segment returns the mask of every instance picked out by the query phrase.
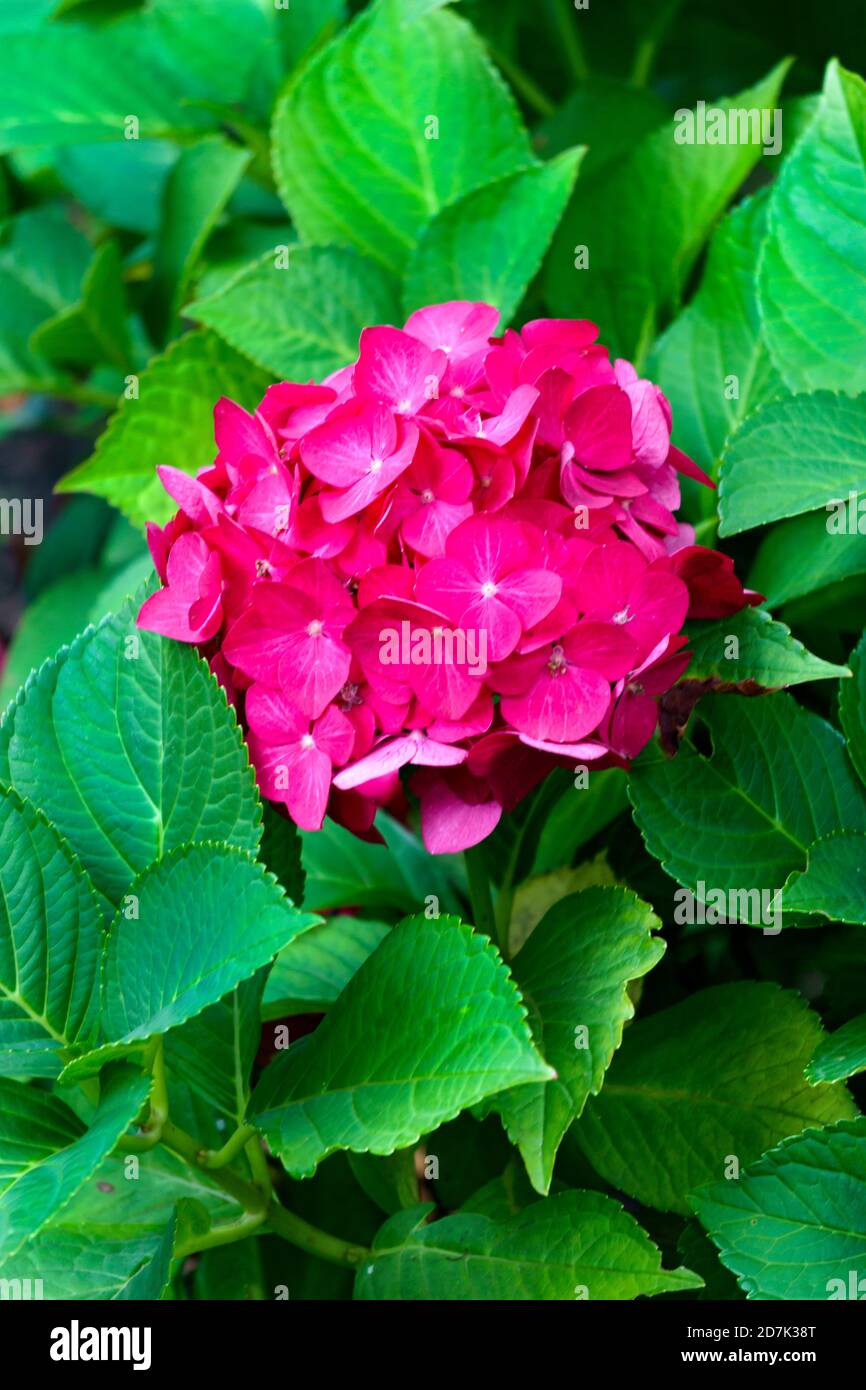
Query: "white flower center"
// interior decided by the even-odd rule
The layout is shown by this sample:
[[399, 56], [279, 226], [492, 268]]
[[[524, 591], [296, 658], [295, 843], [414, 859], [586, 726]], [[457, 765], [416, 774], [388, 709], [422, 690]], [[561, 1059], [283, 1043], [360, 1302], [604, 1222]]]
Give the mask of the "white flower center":
[[492, 598], [497, 592], [497, 587], [495, 583], [491, 581], [487, 581], [482, 584], [481, 593], [484, 598]]
[[383, 461], [381, 458], [372, 458], [370, 464], [370, 473], [377, 473], [382, 469]]
[[312, 620], [307, 627], [307, 634], [312, 637], [317, 637], [323, 632], [323, 623], [319, 620]]
[[303, 749], [309, 749], [315, 746], [313, 737], [310, 733], [306, 733], [301, 738], [300, 742]]

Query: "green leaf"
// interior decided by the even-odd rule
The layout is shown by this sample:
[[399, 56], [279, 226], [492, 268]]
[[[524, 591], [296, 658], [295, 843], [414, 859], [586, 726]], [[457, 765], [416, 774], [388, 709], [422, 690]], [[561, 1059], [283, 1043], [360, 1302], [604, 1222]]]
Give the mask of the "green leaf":
[[250, 1076], [261, 1038], [261, 1002], [267, 971], [263, 968], [250, 978], [242, 981], [221, 999], [182, 1027], [171, 1032], [165, 1040], [165, 1058], [172, 1075], [185, 1082], [236, 1126], [243, 1120], [250, 1091]]
[[805, 868], [808, 849], [817, 838], [848, 828], [866, 831], [866, 798], [851, 769], [840, 733], [784, 693], [757, 699], [716, 696], [701, 704], [701, 719], [709, 728], [713, 752], [708, 758], [687, 742], [671, 760], [655, 749], [631, 771], [629, 790], [636, 822], [650, 852], [676, 880], [708, 902], [707, 888], [738, 894], [733, 920], [759, 925], [762, 914], [753, 900], [754, 892], [769, 893], [781, 889], [792, 870]]
[[230, 1244], [203, 1251], [198, 1260], [194, 1276], [195, 1298], [208, 1301], [251, 1300], [263, 1300], [271, 1295], [266, 1291], [265, 1279], [262, 1263], [261, 1245], [258, 1237], [253, 1236]]
[[259, 859], [277, 879], [292, 902], [299, 905], [304, 901], [305, 876], [301, 860], [301, 841], [297, 826], [288, 816], [280, 813], [285, 809], [266, 801], [263, 805], [263, 828]]
[[176, 331], [178, 316], [199, 257], [206, 241], [223, 211], [250, 159], [248, 151], [218, 136], [211, 136], [184, 150], [170, 172], [163, 189], [160, 223], [157, 233], [153, 275], [148, 302], [149, 320], [155, 339], [161, 342]]
[[141, 553], [120, 567], [98, 566], [77, 570], [43, 590], [25, 608], [7, 652], [7, 657], [0, 680], [0, 708], [11, 699], [29, 675], [63, 646], [69, 644], [90, 624], [97, 624], [108, 614], [119, 609], [152, 573], [152, 561], [147, 550], [143, 548]]
[[[201, 844], [174, 850], [146, 871], [133, 883], [130, 894], [138, 915], [129, 918], [121, 908], [111, 926], [107, 942], [103, 978], [102, 1016], [107, 1042], [131, 1042], [164, 1032], [201, 1013], [272, 958], [286, 943], [317, 920], [291, 907], [273, 878], [242, 851], [223, 846]], [[203, 1024], [199, 1036], [209, 1029]]]
[[521, 1001], [504, 965], [489, 940], [449, 917], [429, 920], [417, 915], [391, 931], [357, 972], [310, 1039], [271, 1062], [253, 1095], [250, 1113], [293, 1176], [308, 1176], [325, 1156], [338, 1149], [387, 1154], [415, 1143], [420, 1136], [491, 1093], [525, 1082], [542, 1080], [553, 1075], [534, 1049]]
[[168, 173], [178, 156], [178, 147], [171, 142], [149, 139], [68, 145], [55, 152], [55, 167], [63, 183], [82, 204], [109, 225], [145, 234], [155, 233], [159, 220], [162, 192]]
[[763, 339], [755, 289], [756, 265], [765, 227], [766, 201], [759, 196], [744, 201], [725, 217], [712, 239], [700, 286], [694, 297], [657, 342], [647, 363], [647, 374], [662, 387], [672, 406], [675, 443], [715, 478], [725, 440], [756, 407], [780, 394], [784, 388], [772, 365]]
[[725, 1301], [742, 1300], [743, 1295], [733, 1275], [720, 1263], [718, 1251], [696, 1220], [687, 1222], [677, 1242], [677, 1252], [687, 1266], [703, 1279], [704, 1287], [697, 1295], [698, 1301]]
[[849, 660], [853, 680], [844, 683], [840, 690], [839, 713], [843, 729], [847, 738], [850, 757], [862, 780], [866, 784], [866, 633], [865, 631]]
[[749, 585], [765, 595], [768, 606], [774, 608], [792, 599], [816, 592], [846, 578], [866, 573], [866, 535], [855, 533], [830, 534], [827, 529], [828, 515], [822, 511], [797, 517], [773, 527], [762, 543], [749, 576]]
[[812, 1130], [787, 1139], [741, 1172], [737, 1181], [718, 1182], [692, 1193], [692, 1205], [719, 1250], [723, 1264], [734, 1272], [750, 1299], [787, 1301], [792, 1300], [862, 1299], [864, 1286], [860, 1274], [866, 1260], [866, 1118], [862, 1117], [818, 1131]]
[[266, 1019], [274, 1019], [297, 1013], [325, 1011], [334, 1004], [350, 980], [389, 932], [387, 924], [355, 917], [336, 915], [316, 926], [279, 953], [269, 975], [265, 989], [262, 1016]]
[[577, 144], [588, 147], [582, 163], [581, 179], [588, 179], [613, 160], [627, 156], [642, 137], [670, 120], [670, 107], [649, 89], [606, 77], [592, 76], [582, 81], [555, 113], [534, 130], [534, 143], [547, 159]]
[[570, 864], [576, 852], [629, 806], [626, 787], [626, 776], [621, 769], [613, 768], [590, 773], [585, 788], [578, 788], [571, 783], [546, 816], [532, 867], [533, 874], [540, 875]]
[[836, 1031], [822, 1040], [805, 1070], [806, 1079], [814, 1085], [842, 1080], [866, 1070], [866, 1013], [849, 1021]]
[[814, 119], [785, 162], [771, 196], [768, 233], [759, 271], [759, 294], [767, 342], [776, 365], [792, 391], [809, 391], [824, 387], [837, 390], [841, 380], [850, 392], [866, 389], [866, 366], [863, 361], [861, 328], [866, 309], [866, 236], [866, 87], [861, 79], [832, 61], [827, 68], [822, 96]]
[[148, 365], [138, 381], [139, 398], [123, 400], [100, 439], [93, 455], [59, 481], [57, 492], [91, 492], [108, 499], [139, 527], [151, 520], [163, 525], [177, 510], [155, 474], [157, 464], [168, 464], [194, 474], [214, 458], [213, 407], [220, 393], [253, 410], [270, 381], [264, 373], [210, 332], [196, 332], [183, 337]]
[[440, 11], [408, 23], [402, 14], [400, 0], [379, 0], [307, 64], [276, 107], [273, 126], [273, 162], [281, 195], [304, 241], [349, 243], [393, 271], [401, 272], [425, 224], [443, 208], [468, 192], [533, 161], [529, 141], [513, 101], [471, 28], [455, 15]]
[[138, 1293], [125, 1294], [124, 1289], [135, 1286], [139, 1275], [145, 1278], [145, 1271], [153, 1269], [153, 1261], [160, 1257], [162, 1242], [159, 1236], [146, 1230], [132, 1230], [120, 1235], [107, 1232], [96, 1237], [49, 1225], [6, 1262], [0, 1263], [0, 1280], [30, 1280], [30, 1288], [41, 1287], [43, 1297], [48, 1300], [103, 1301], [119, 1298], [145, 1296]]
[[[747, 607], [721, 621], [691, 622], [686, 626], [692, 658], [686, 674], [689, 680], [709, 680], [735, 684], [748, 680], [766, 688], [777, 688], [814, 680], [850, 676], [849, 668], [825, 661], [811, 653], [791, 633], [786, 625], [774, 620], [763, 610]], [[733, 637], [737, 640], [736, 656], [727, 656], [728, 644]]]
[[52, 827], [12, 790], [4, 790], [0, 799], [0, 840], [4, 846], [0, 860], [0, 1074], [7, 1076], [56, 1076], [62, 1065], [61, 1053], [92, 1026], [97, 965], [102, 944], [102, 918], [97, 898], [85, 873]]
[[323, 377], [358, 358], [358, 340], [364, 326], [401, 321], [396, 281], [376, 263], [347, 247], [290, 246], [287, 265], [278, 262], [274, 248], [213, 295], [196, 301], [184, 312], [213, 329], [238, 350], [280, 378], [304, 380]]
[[788, 910], [820, 915], [836, 922], [866, 925], [866, 833], [836, 833], [818, 840], [808, 849], [808, 863], [804, 872], [794, 874], [783, 889], [783, 903]]
[[135, 1120], [149, 1093], [151, 1079], [121, 1064], [104, 1072], [99, 1105], [89, 1129], [85, 1130], [66, 1106], [34, 1088], [0, 1080], [4, 1104], [0, 1108], [0, 1152], [5, 1160], [0, 1167], [6, 1178], [0, 1197], [0, 1257], [9, 1258], [73, 1198]]
[[302, 858], [306, 879], [304, 903], [309, 910], [321, 911], [353, 905], [402, 915], [416, 911], [427, 896], [435, 896], [446, 911], [458, 911], [458, 902], [442, 856], [429, 856], [411, 832], [381, 812], [376, 823], [386, 845], [363, 841], [331, 820], [326, 820], [321, 831], [301, 832]]
[[163, 1234], [151, 1254], [122, 1285], [113, 1298], [123, 1301], [157, 1301], [161, 1299], [169, 1283], [176, 1225], [176, 1219], [173, 1214]]
[[113, 904], [121, 903], [134, 877], [160, 856], [192, 840], [223, 840], [255, 853], [260, 835], [260, 808], [248, 757], [232, 711], [207, 666], [192, 649], [136, 628], [140, 595], [94, 629], [89, 629], [28, 681], [0, 724], [0, 777], [45, 813], [82, 862], [100, 893]]
[[[627, 157], [613, 163], [578, 189], [554, 240], [545, 275], [546, 297], [559, 314], [589, 317], [602, 327], [602, 337], [615, 353], [640, 361], [667, 316], [674, 312], [699, 253], [720, 214], [762, 154], [760, 144], [742, 143], [715, 145], [677, 142], [680, 121], [663, 126], [638, 142]], [[715, 105], [724, 110], [774, 107], [789, 63], [778, 64], [759, 84]], [[576, 247], [588, 247], [588, 266], [575, 269]]]
[[32, 337], [31, 345], [35, 352], [61, 366], [89, 367], [105, 363], [123, 372], [129, 369], [131, 360], [120, 252], [116, 241], [106, 241], [97, 249], [82, 282], [79, 301], [39, 325]]
[[4, 393], [28, 388], [52, 375], [49, 365], [35, 353], [31, 344], [32, 336], [42, 323], [76, 303], [91, 254], [87, 240], [54, 205], [44, 207], [18, 214], [3, 224], [0, 243], [0, 390]]
[[389, 1219], [375, 1238], [371, 1259], [356, 1275], [355, 1297], [364, 1300], [575, 1300], [628, 1300], [639, 1296], [700, 1287], [701, 1281], [687, 1269], [662, 1270], [660, 1252], [637, 1222], [614, 1200], [597, 1192], [571, 1191], [534, 1203], [506, 1221], [497, 1221], [478, 1214], [454, 1214], [427, 1225], [428, 1207], [415, 1208]]
[[662, 925], [646, 904], [625, 889], [597, 887], [564, 898], [547, 912], [514, 959], [512, 972], [529, 1010], [530, 1023], [537, 1045], [556, 1072], [555, 1080], [513, 1088], [494, 1098], [491, 1107], [498, 1110], [511, 1140], [518, 1146], [535, 1189], [543, 1194], [549, 1190], [557, 1151], [566, 1130], [583, 1109], [589, 1095], [600, 1092], [606, 1070], [622, 1038], [624, 1023], [635, 1014], [627, 984], [649, 972], [665, 952], [664, 942], [651, 934]]
[[[768, 522], [821, 508], [826, 512], [834, 500], [847, 502], [849, 491], [866, 491], [866, 394], [853, 398], [827, 390], [772, 402], [755, 411], [731, 439], [722, 462], [719, 498], [720, 533], [727, 536]], [[832, 518], [824, 517], [828, 532]]]
[[101, 31], [65, 24], [45, 26], [35, 35], [17, 34], [5, 36], [0, 55], [0, 82], [5, 96], [0, 118], [0, 154], [30, 146], [123, 140], [128, 116], [134, 115], [141, 138], [166, 136], [201, 125], [201, 117], [182, 102], [179, 80], [160, 62], [143, 26], [117, 25]]
[[562, 153], [550, 162], [509, 175], [471, 193], [440, 211], [424, 229], [406, 267], [403, 300], [407, 314], [420, 306], [452, 299], [480, 300], [495, 306], [500, 310], [500, 330], [509, 323], [537, 271], [573, 189], [583, 151], [578, 149]]
[[687, 1194], [698, 1185], [724, 1176], [732, 1158], [742, 1167], [779, 1140], [802, 1129], [852, 1117], [856, 1110], [844, 1086], [810, 1088], [802, 1073], [822, 1035], [820, 1021], [796, 993], [781, 990], [775, 983], [740, 982], [699, 991], [681, 1003], [633, 1024], [611, 1066], [601, 1094], [588, 1102], [574, 1132], [587, 1157], [604, 1179], [650, 1207], [687, 1213]]

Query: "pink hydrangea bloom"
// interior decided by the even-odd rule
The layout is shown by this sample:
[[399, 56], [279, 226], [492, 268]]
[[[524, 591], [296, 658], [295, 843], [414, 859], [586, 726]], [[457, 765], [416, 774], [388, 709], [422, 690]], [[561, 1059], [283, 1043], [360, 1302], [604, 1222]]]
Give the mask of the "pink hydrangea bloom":
[[392, 801], [403, 780], [419, 801], [422, 835], [431, 852], [454, 852], [477, 843], [556, 766], [623, 766], [640, 752], [657, 728], [659, 698], [682, 676], [689, 660], [681, 630], [686, 617], [721, 618], [760, 598], [743, 590], [727, 557], [694, 545], [692, 529], [677, 521], [680, 473], [708, 482], [698, 467], [670, 443], [671, 411], [663, 393], [622, 360], [612, 362], [589, 321], [537, 320], [493, 338], [498, 313], [489, 305], [459, 301], [417, 309], [403, 327], [370, 327], [361, 334], [358, 358], [320, 384], [284, 382], [271, 386], [253, 415], [225, 398], [215, 406], [216, 460], [193, 478], [173, 467], [158, 470], [179, 511], [166, 528], [149, 527], [149, 544], [162, 587], [143, 604], [139, 625], [199, 647], [242, 717], [261, 790], [305, 829], [319, 829], [326, 814], [370, 839], [377, 808]]

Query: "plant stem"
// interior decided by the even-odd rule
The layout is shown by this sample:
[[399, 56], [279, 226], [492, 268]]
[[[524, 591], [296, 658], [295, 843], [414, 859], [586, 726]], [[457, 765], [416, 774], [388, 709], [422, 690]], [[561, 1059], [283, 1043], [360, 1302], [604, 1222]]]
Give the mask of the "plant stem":
[[218, 1169], [231, 1163], [256, 1134], [255, 1128], [248, 1124], [243, 1124], [233, 1133], [220, 1150], [204, 1150], [198, 1160], [200, 1165], [209, 1169]]
[[266, 1214], [264, 1210], [256, 1213], [246, 1213], [236, 1221], [213, 1228], [205, 1233], [192, 1236], [186, 1243], [180, 1241], [175, 1247], [174, 1258], [184, 1258], [207, 1249], [235, 1242], [245, 1238], [263, 1225]]
[[274, 1200], [268, 1210], [267, 1217], [268, 1229], [307, 1253], [329, 1262], [353, 1268], [369, 1257], [371, 1252], [367, 1248], [349, 1243], [320, 1230], [289, 1211]]
[[572, 75], [579, 81], [584, 81], [589, 75], [589, 67], [585, 56], [582, 40], [577, 26], [574, 7], [569, 0], [553, 0], [551, 8], [554, 26], [561, 45], [562, 51]]
[[[248, 1182], [227, 1168], [208, 1169], [212, 1181], [242, 1206], [249, 1217], [258, 1218], [253, 1221], [240, 1221], [195, 1238], [195, 1250], [203, 1249], [209, 1244], [223, 1244], [241, 1237], [256, 1227], [266, 1223], [270, 1231], [307, 1252], [329, 1262], [353, 1268], [370, 1255], [369, 1249], [342, 1240], [318, 1229], [281, 1206], [275, 1198], [268, 1199], [258, 1186]], [[166, 1121], [162, 1135], [164, 1144], [196, 1168], [202, 1168], [201, 1156], [204, 1151], [195, 1139], [170, 1121]]]
[[635, 55], [630, 76], [631, 85], [642, 88], [647, 85], [657, 53], [669, 27], [681, 5], [683, 0], [668, 0], [668, 4], [660, 10], [656, 19], [639, 43]]

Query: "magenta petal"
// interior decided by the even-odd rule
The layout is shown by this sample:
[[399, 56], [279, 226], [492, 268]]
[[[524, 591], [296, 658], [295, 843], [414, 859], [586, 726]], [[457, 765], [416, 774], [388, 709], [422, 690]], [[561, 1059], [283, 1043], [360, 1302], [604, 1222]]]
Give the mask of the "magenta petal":
[[541, 740], [559, 743], [571, 743], [596, 729], [607, 711], [610, 701], [610, 687], [608, 681], [597, 672], [570, 666], [555, 676], [545, 670], [526, 694], [521, 696], [503, 696], [500, 707], [504, 718], [520, 732]]
[[480, 843], [494, 830], [502, 815], [502, 806], [498, 801], [492, 800], [476, 804], [469, 804], [460, 799], [443, 780], [437, 779], [423, 790], [420, 797], [421, 827], [424, 844], [430, 853], [456, 853]]

